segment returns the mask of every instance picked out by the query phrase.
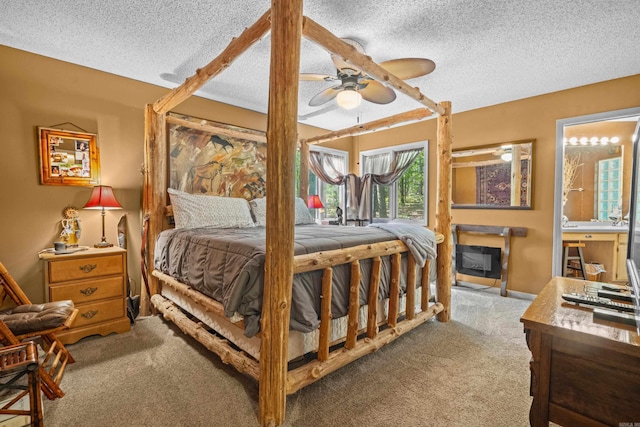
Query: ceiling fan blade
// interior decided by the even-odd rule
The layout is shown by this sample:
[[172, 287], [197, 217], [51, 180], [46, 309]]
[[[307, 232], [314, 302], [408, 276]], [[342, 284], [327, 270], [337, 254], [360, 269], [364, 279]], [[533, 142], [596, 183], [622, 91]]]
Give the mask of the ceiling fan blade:
[[[337, 69], [341, 70], [344, 68], [359, 71], [358, 69], [351, 64], [343, 60], [340, 56], [332, 54], [331, 57], [332, 60]], [[343, 38], [341, 40], [350, 45], [354, 47], [360, 53], [364, 54], [365, 52], [363, 46], [359, 43], [351, 39]]]
[[377, 81], [373, 80], [367, 80], [367, 86], [359, 90], [360, 93], [364, 99], [370, 102], [380, 104], [388, 104], [396, 99], [396, 94], [394, 90], [385, 86]]
[[324, 107], [306, 114], [302, 115], [298, 115], [298, 119], [299, 121], [303, 121], [316, 116], [327, 113], [340, 107], [335, 103], [331, 103]]
[[308, 106], [318, 106], [323, 104], [335, 98], [340, 91], [344, 90], [344, 87], [342, 85], [338, 85], [326, 89], [320, 92], [313, 97], [309, 102]]
[[307, 73], [300, 73], [300, 80], [303, 81], [332, 81], [339, 80], [337, 76], [333, 76], [325, 74]]
[[430, 73], [434, 70], [436, 66], [434, 62], [425, 58], [402, 58], [381, 62], [379, 65], [398, 77], [403, 80], [419, 77]]

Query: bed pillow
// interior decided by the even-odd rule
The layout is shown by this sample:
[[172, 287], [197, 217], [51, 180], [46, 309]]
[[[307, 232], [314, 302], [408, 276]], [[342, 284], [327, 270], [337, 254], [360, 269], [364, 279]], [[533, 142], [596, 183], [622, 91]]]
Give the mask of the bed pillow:
[[[309, 212], [306, 204], [301, 198], [297, 197], [295, 200], [295, 225], [304, 224], [308, 224], [315, 223], [315, 221]], [[265, 198], [254, 199], [250, 203], [252, 213], [257, 226], [266, 226], [266, 196]]]
[[191, 228], [206, 227], [229, 228], [237, 228], [254, 227], [255, 225], [250, 211], [248, 202], [242, 198], [225, 197], [206, 195], [199, 195], [191, 194], [170, 188], [168, 191], [173, 209], [175, 224], [175, 228]]
[[310, 213], [309, 209], [303, 199], [297, 197], [295, 200], [295, 225], [304, 224], [311, 224], [316, 222]]

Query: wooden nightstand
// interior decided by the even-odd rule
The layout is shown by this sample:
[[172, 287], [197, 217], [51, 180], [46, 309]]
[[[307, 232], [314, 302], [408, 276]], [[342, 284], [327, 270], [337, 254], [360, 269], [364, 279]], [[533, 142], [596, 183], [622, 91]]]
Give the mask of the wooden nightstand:
[[45, 273], [48, 301], [55, 301], [69, 299], [73, 301], [79, 313], [72, 328], [68, 331], [56, 335], [65, 344], [74, 343], [84, 337], [95, 334], [106, 335], [113, 332], [120, 333], [129, 331], [130, 323], [126, 313], [126, 281], [127, 275], [126, 250], [117, 247], [96, 249], [92, 248], [70, 254], [58, 255], [45, 252], [38, 256], [46, 262]]

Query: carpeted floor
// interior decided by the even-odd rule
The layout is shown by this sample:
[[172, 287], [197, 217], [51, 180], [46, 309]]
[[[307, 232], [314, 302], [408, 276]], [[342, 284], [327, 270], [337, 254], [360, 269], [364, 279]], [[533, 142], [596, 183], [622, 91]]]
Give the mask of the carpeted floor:
[[[285, 426], [474, 426], [507, 427], [528, 426], [529, 394], [529, 353], [519, 318], [531, 302], [475, 290], [454, 288], [452, 296], [452, 322], [442, 323], [432, 320], [394, 342], [288, 397]], [[68, 366], [62, 385], [67, 396], [55, 401], [44, 401], [45, 425], [50, 426], [221, 426], [257, 426], [258, 386], [252, 380], [220, 362], [219, 358], [160, 317], [139, 318], [130, 333], [88, 337], [68, 347], [78, 362]]]

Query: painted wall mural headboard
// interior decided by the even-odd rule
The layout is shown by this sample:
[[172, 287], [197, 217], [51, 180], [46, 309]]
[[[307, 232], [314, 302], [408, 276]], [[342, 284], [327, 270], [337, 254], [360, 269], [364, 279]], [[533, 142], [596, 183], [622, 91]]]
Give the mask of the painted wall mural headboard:
[[176, 114], [167, 117], [170, 160], [170, 187], [190, 193], [206, 194], [230, 197], [241, 197], [248, 200], [264, 197], [266, 192], [266, 135], [262, 132]]

